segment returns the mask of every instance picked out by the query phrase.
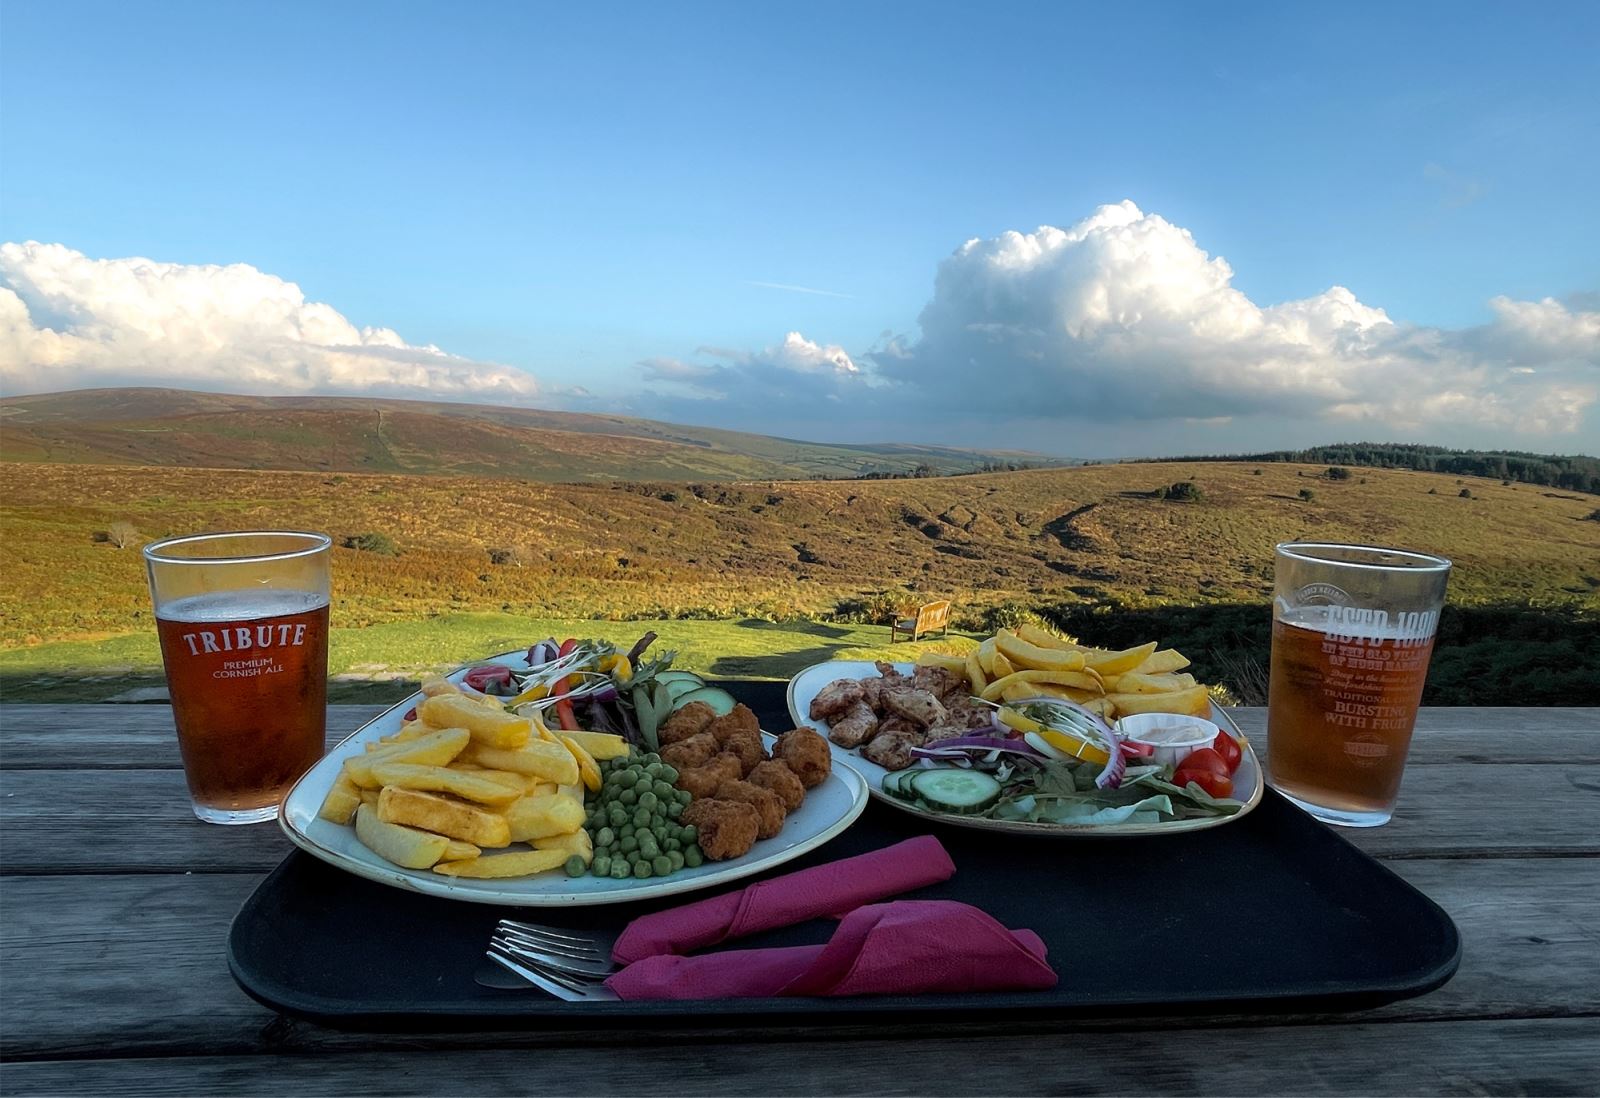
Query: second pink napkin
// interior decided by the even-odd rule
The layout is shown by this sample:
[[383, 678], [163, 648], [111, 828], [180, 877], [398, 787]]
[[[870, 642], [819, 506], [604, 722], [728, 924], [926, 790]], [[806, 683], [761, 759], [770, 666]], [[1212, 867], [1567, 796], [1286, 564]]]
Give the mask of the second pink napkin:
[[949, 901], [903, 901], [860, 907], [846, 916], [827, 945], [720, 952], [692, 957], [662, 954], [645, 958], [606, 979], [607, 984], [622, 1000], [669, 999], [676, 1000], [787, 996], [906, 995], [1008, 990], [1040, 990], [1055, 986], [1058, 977], [1047, 962], [1045, 944], [1030, 930], [1010, 930], [979, 909]]
[[920, 836], [892, 846], [767, 880], [734, 892], [640, 917], [629, 924], [613, 948], [613, 960], [625, 965], [656, 955], [686, 953], [743, 936], [824, 916], [842, 916], [866, 904], [949, 879], [956, 866], [935, 836]]

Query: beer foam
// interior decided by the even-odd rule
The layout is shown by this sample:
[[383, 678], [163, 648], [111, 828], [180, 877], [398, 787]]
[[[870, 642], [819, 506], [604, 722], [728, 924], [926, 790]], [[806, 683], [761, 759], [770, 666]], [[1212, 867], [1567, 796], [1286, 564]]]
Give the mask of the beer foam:
[[257, 591], [211, 593], [174, 600], [163, 607], [156, 615], [161, 620], [184, 623], [218, 623], [287, 616], [306, 613], [329, 605], [329, 596], [325, 593], [289, 590], [264, 589]]

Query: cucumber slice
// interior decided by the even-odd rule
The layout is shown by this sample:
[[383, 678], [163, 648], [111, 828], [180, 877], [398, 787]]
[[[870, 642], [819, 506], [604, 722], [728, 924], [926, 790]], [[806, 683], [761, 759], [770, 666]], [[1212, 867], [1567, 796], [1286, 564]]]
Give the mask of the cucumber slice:
[[703, 686], [677, 696], [672, 702], [672, 710], [675, 711], [693, 701], [700, 701], [709, 705], [718, 716], [726, 715], [737, 705], [737, 701], [725, 691], [715, 687]]
[[911, 790], [932, 808], [953, 813], [966, 814], [980, 812], [996, 803], [1002, 794], [1002, 785], [991, 776], [983, 772], [951, 767], [940, 767], [916, 771], [909, 783]]
[[916, 794], [912, 789], [910, 783], [920, 771], [912, 768], [890, 772], [885, 775], [881, 782], [881, 788], [888, 795], [895, 798], [910, 801], [916, 799]]
[[705, 684], [698, 679], [692, 680], [674, 678], [669, 680], [659, 680], [666, 690], [669, 696], [674, 700], [682, 695], [691, 691], [704, 688]]

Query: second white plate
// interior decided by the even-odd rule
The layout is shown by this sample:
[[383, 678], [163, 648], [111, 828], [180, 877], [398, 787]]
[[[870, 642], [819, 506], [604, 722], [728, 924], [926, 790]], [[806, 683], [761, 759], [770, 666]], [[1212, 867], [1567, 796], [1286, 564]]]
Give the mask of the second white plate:
[[[1063, 837], [1127, 837], [1184, 833], [1223, 825], [1247, 815], [1260, 801], [1265, 787], [1259, 762], [1247, 741], [1239, 768], [1234, 776], [1236, 797], [1244, 806], [1231, 816], [1176, 820], [1152, 824], [1062, 824], [999, 820], [926, 810], [883, 792], [882, 779], [891, 772], [860, 755], [829, 742], [836, 761], [861, 772], [871, 796], [898, 809], [931, 820], [969, 828], [1013, 833]], [[840, 678], [860, 679], [879, 675], [874, 662], [841, 660], [815, 664], [798, 673], [789, 683], [787, 694], [788, 708], [796, 726], [811, 726], [826, 736], [829, 731], [827, 723], [809, 718], [810, 704], [824, 686]], [[1239, 731], [1225, 710], [1213, 705], [1210, 719], [1238, 737]], [[895, 663], [895, 669], [908, 676], [914, 669], [914, 663]]]

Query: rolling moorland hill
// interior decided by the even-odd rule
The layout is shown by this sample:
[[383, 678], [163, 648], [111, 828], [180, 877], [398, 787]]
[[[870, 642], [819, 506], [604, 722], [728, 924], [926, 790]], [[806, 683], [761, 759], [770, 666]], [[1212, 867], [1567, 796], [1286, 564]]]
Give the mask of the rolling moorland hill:
[[0, 398], [0, 460], [62, 463], [497, 476], [553, 482], [842, 478], [871, 474], [907, 474], [921, 466], [934, 473], [964, 472], [991, 465], [1046, 465], [1062, 463], [1033, 453], [898, 444], [832, 445], [624, 417], [498, 406], [361, 398], [239, 396], [154, 388], [127, 388]]
[[[1494, 481], [1401, 470], [1365, 470], [1345, 481], [1327, 481], [1320, 466], [1139, 463], [893, 481], [558, 485], [473, 477], [366, 475], [0, 463], [0, 648], [149, 629], [148, 604], [137, 544], [172, 532], [268, 526], [325, 530], [371, 548], [339, 548], [335, 561], [335, 624], [353, 627], [476, 609], [573, 618], [869, 618], [888, 605], [941, 597], [955, 598], [969, 620], [985, 606], [1267, 604], [1273, 543], [1294, 538], [1371, 541], [1437, 551], [1457, 562], [1449, 593], [1457, 605], [1514, 604], [1600, 610], [1600, 529], [1593, 498]], [[1204, 497], [1191, 503], [1155, 497], [1156, 491], [1179, 480], [1197, 483]]]

